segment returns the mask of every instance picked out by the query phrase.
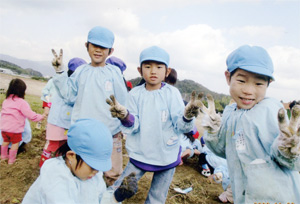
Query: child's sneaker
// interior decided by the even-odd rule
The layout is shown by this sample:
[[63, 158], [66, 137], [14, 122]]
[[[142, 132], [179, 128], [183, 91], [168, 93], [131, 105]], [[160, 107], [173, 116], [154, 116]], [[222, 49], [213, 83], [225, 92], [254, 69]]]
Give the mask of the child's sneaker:
[[201, 174], [206, 177], [209, 177], [211, 174], [210, 170], [207, 164], [203, 164], [202, 167]]

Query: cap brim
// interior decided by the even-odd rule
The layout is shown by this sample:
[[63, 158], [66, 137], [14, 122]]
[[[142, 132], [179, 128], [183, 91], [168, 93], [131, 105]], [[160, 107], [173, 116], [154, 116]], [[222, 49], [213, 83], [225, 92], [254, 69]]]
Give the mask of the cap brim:
[[95, 45], [110, 49], [111, 47], [112, 49], [112, 46], [106, 43], [104, 43], [100, 41], [92, 40], [87, 41]]
[[164, 64], [168, 67], [168, 63], [162, 59], [161, 58], [153, 57], [148, 57], [150, 58], [145, 58], [141, 60], [141, 64], [146, 61], [154, 61], [159, 63], [163, 63]]
[[85, 156], [82, 156], [80, 155], [84, 161], [86, 163], [91, 167], [96, 170], [101, 171], [103, 172], [108, 171], [112, 168], [111, 158], [107, 159], [105, 159], [101, 160], [100, 158], [96, 159]]
[[[271, 72], [264, 67], [256, 66], [252, 66], [245, 65], [235, 68], [237, 69], [239, 68], [249, 72], [257, 74], [266, 76], [271, 78], [273, 82], [274, 80], [275, 82], [274, 76], [273, 78], [272, 72]], [[231, 72], [234, 70], [230, 71]]]

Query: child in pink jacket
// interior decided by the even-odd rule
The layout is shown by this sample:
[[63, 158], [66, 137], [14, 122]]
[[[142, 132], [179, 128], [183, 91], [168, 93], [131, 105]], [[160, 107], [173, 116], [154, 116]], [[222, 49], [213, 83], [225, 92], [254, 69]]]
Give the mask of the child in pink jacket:
[[[20, 79], [16, 78], [11, 80], [6, 94], [6, 99], [3, 101], [1, 114], [0, 125], [1, 133], [3, 138], [3, 142], [1, 148], [1, 161], [8, 160], [8, 164], [12, 164], [15, 162], [17, 153], [19, 146], [19, 142], [22, 141], [22, 132], [24, 131], [25, 123], [26, 118], [33, 121], [40, 121], [44, 119], [43, 115], [38, 114], [31, 110], [30, 105], [24, 100], [26, 85], [24, 81]], [[8, 144], [12, 143], [11, 147], [8, 155]]]

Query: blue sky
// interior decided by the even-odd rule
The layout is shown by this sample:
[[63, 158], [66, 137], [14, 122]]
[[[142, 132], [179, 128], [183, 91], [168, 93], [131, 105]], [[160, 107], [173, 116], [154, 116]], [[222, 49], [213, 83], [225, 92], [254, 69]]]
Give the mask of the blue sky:
[[152, 45], [157, 45], [168, 51], [171, 57], [170, 66], [176, 69], [180, 80], [191, 79], [205, 86], [214, 92], [229, 94], [224, 75], [226, 67], [225, 60], [229, 53], [241, 45], [248, 44], [262, 46], [268, 51], [273, 60], [275, 70], [274, 74], [276, 82], [271, 83], [267, 95], [286, 102], [300, 98], [300, 0], [172, 0], [100, 0], [42, 0], [0, 0], [0, 53], [23, 59], [39, 61], [52, 61], [51, 49], [63, 48], [65, 64], [73, 57], [80, 57], [89, 62], [89, 58], [84, 46], [88, 31], [93, 27], [98, 25], [106, 27], [113, 31], [116, 37], [113, 55], [124, 60], [128, 68], [124, 73], [126, 80], [139, 76], [136, 69], [138, 65], [139, 53], [145, 48]]

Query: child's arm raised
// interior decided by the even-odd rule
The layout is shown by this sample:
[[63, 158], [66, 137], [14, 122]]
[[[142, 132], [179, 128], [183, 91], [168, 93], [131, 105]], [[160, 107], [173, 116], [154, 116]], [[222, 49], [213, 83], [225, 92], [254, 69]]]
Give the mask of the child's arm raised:
[[62, 73], [63, 71], [63, 51], [61, 48], [60, 51], [59, 57], [56, 53], [54, 49], [52, 49], [52, 52], [54, 56], [54, 58], [52, 62], [52, 66], [53, 66], [57, 74], [58, 73]]
[[300, 120], [300, 105], [295, 105], [292, 110], [291, 113], [291, 119], [289, 123], [289, 125], [286, 118], [284, 109], [282, 107], [278, 112], [278, 120], [279, 124], [280, 134], [278, 138], [278, 148], [281, 153], [287, 158], [294, 158], [299, 157], [300, 153], [300, 124], [299, 126]]

